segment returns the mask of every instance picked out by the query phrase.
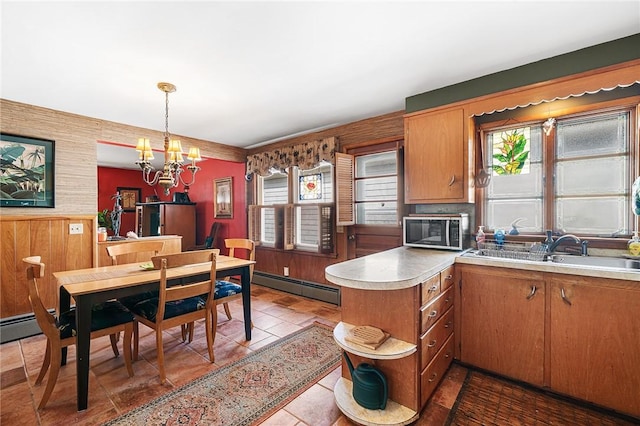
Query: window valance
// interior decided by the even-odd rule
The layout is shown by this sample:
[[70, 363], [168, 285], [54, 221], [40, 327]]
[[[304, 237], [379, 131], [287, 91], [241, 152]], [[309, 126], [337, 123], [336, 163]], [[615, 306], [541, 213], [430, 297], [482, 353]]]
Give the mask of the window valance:
[[290, 146], [286, 146], [263, 152], [251, 155], [247, 157], [247, 174], [255, 173], [261, 176], [267, 176], [271, 174], [271, 169], [284, 170], [291, 166], [296, 166], [303, 170], [311, 169], [318, 166], [324, 161], [335, 164], [336, 137], [331, 137], [314, 141], [306, 142]]

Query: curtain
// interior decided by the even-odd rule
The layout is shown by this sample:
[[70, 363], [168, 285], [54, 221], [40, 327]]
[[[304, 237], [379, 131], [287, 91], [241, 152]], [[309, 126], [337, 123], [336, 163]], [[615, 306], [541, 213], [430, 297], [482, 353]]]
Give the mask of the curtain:
[[335, 164], [336, 137], [331, 137], [314, 141], [306, 142], [295, 145], [282, 147], [267, 151], [247, 156], [247, 174], [255, 173], [261, 176], [267, 176], [271, 174], [271, 169], [285, 170], [289, 167], [296, 166], [302, 170], [311, 169], [318, 166], [324, 161]]

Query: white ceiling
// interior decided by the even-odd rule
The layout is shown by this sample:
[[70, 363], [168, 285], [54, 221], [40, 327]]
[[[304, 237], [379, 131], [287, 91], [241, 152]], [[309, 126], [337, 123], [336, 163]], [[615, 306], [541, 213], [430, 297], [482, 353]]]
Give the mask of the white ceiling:
[[[132, 2], [64, 1], [25, 2], [1, 0], [1, 98], [160, 131], [164, 130], [164, 93], [155, 87], [159, 81], [170, 81], [179, 89], [170, 96], [169, 130], [175, 134], [246, 148], [295, 135], [404, 109], [406, 97], [640, 32], [640, 1], [416, 1], [230, 2], [208, 1], [177, 2], [157, 1]], [[115, 142], [135, 144], [135, 134], [130, 141]], [[98, 152], [100, 157], [115, 155]]]

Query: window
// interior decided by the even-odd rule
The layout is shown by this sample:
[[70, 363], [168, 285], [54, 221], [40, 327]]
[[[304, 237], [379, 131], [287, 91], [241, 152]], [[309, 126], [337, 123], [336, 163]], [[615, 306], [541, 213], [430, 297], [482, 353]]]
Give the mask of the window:
[[333, 165], [324, 163], [318, 167], [308, 170], [301, 170], [296, 167], [289, 167], [286, 173], [277, 172], [265, 177], [258, 176], [257, 187], [257, 204], [249, 207], [249, 233], [252, 239], [265, 246], [289, 250], [300, 250], [327, 253], [333, 253], [334, 210], [333, 199]]
[[394, 151], [355, 156], [355, 200], [356, 224], [369, 225], [398, 225], [397, 211], [398, 179], [397, 157], [395, 149]]
[[544, 131], [542, 122], [533, 122], [502, 127], [489, 124], [483, 132], [485, 159], [484, 167], [492, 170], [492, 178], [484, 191], [482, 220], [488, 229], [504, 228], [508, 230], [513, 222], [519, 219], [518, 230], [525, 233], [541, 233], [548, 228], [559, 234], [570, 233], [588, 236], [610, 237], [620, 235], [630, 235], [633, 228], [630, 200], [630, 189], [634, 176], [632, 125], [633, 109], [610, 110], [556, 118], [555, 128], [550, 129], [549, 134]]

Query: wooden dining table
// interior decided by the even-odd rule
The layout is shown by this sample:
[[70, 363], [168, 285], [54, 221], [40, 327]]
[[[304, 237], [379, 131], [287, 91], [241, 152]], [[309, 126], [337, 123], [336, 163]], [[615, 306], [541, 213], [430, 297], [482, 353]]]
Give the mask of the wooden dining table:
[[[53, 274], [59, 287], [59, 312], [70, 310], [72, 297], [75, 301], [77, 336], [76, 334], [77, 406], [78, 411], [86, 410], [88, 403], [89, 361], [92, 306], [113, 299], [159, 289], [160, 270], [150, 269], [150, 262], [146, 262], [55, 272]], [[217, 278], [229, 276], [239, 276], [242, 288], [242, 297], [246, 340], [251, 340], [250, 277], [250, 266], [256, 262], [218, 254], [216, 264]], [[173, 280], [189, 281], [210, 271], [210, 262], [167, 269], [167, 277], [169, 284]], [[66, 350], [62, 358], [66, 361]]]

